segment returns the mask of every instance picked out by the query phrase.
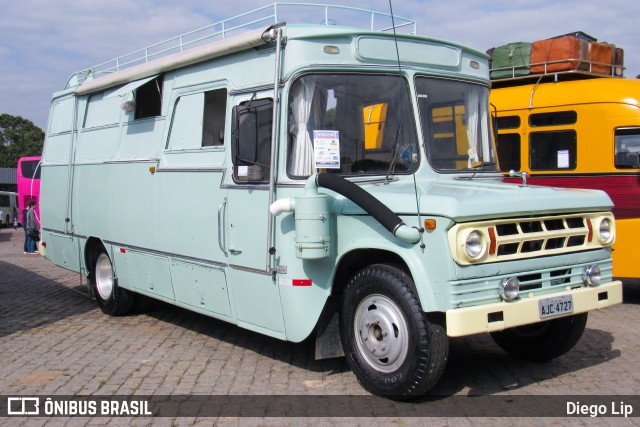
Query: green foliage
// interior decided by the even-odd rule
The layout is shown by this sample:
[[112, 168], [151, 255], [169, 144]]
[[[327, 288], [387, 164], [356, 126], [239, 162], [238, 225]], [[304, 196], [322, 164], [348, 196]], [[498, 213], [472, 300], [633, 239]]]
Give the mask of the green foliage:
[[15, 168], [20, 157], [41, 155], [45, 136], [44, 132], [32, 122], [19, 116], [14, 116], [7, 114], [0, 114], [0, 167]]

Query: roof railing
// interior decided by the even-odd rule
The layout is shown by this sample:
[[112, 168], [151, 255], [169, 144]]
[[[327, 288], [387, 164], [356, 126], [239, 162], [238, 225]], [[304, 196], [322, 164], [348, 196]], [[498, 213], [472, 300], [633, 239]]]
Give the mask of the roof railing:
[[[501, 75], [498, 77], [491, 76], [492, 82], [503, 82], [536, 78], [543, 76], [547, 77], [551, 75], [556, 82], [564, 75], [569, 75], [574, 76], [581, 75], [586, 78], [607, 76], [612, 77], [623, 77], [624, 66], [611, 63], [605, 63], [575, 58], [564, 58], [559, 60], [503, 67], [490, 68], [490, 73], [506, 71], [510, 72], [510, 75]], [[549, 71], [550, 66], [557, 64], [568, 64], [566, 63], [577, 64], [571, 69], [556, 71]], [[529, 70], [534, 67], [543, 67], [543, 72], [531, 72], [527, 74], [518, 72], [524, 70]], [[594, 69], [599, 67], [602, 68], [608, 68], [609, 72], [601, 72]]]
[[362, 28], [372, 31], [396, 31], [412, 34], [416, 34], [416, 21], [382, 12], [346, 6], [306, 3], [276, 2], [214, 23], [128, 53], [107, 61], [73, 73], [67, 82], [66, 87], [76, 86], [89, 79], [93, 79], [105, 74], [113, 73], [126, 68], [176, 53], [208, 42], [225, 39], [237, 31], [243, 29], [247, 30], [256, 28], [260, 25], [276, 24], [285, 20], [289, 23], [310, 23], [311, 9], [322, 12], [321, 19], [313, 23], [320, 25], [341, 25], [340, 17], [347, 18], [344, 26]]

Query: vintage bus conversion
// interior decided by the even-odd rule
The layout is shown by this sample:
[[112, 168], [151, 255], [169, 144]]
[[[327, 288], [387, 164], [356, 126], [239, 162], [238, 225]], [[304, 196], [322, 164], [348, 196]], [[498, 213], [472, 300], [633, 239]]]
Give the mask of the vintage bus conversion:
[[300, 342], [315, 333], [317, 358], [345, 356], [360, 383], [371, 393], [405, 399], [424, 394], [435, 385], [446, 367], [449, 338], [487, 332], [512, 356], [546, 361], [570, 351], [582, 334], [590, 311], [622, 302], [621, 282], [611, 279], [611, 246], [616, 236], [611, 200], [604, 192], [505, 184], [497, 167], [489, 107], [489, 68], [487, 55], [463, 46], [416, 35], [414, 23], [394, 17], [392, 26], [374, 26], [389, 15], [346, 8], [366, 15], [367, 28], [334, 25], [280, 24], [282, 3], [268, 25], [227, 34], [192, 47], [180, 45], [177, 53], [148, 58], [124, 68], [120, 57], [106, 73], [96, 66], [74, 74], [65, 88], [53, 95], [42, 164], [42, 232], [48, 260], [88, 277], [89, 290], [104, 313], [117, 316], [128, 313], [137, 294], [155, 298], [279, 339]]

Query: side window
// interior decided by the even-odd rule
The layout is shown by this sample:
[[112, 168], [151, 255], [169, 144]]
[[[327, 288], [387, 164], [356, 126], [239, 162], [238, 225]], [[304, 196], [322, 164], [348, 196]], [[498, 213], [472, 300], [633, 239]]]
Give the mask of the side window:
[[217, 146], [223, 145], [224, 140], [226, 103], [227, 89], [219, 89], [212, 91], [181, 96], [178, 99], [174, 111], [168, 144], [169, 149], [194, 149], [202, 147]]
[[211, 91], [205, 93], [204, 102], [203, 130], [202, 135], [202, 146], [215, 146], [224, 144], [225, 120], [227, 100], [227, 89], [220, 89]]
[[135, 94], [135, 120], [151, 117], [161, 116], [162, 98], [163, 75], [160, 75], [137, 88]]
[[540, 132], [532, 132], [529, 137], [530, 147], [530, 166], [532, 170], [568, 170], [575, 169], [577, 165], [577, 138], [575, 130], [564, 130], [560, 131]]
[[59, 102], [58, 102], [53, 106], [51, 116], [49, 128], [49, 134], [55, 134], [72, 131], [72, 117], [74, 105], [74, 98], [68, 98]]
[[521, 165], [520, 157], [521, 153], [521, 144], [520, 135], [516, 133], [506, 133], [504, 134], [498, 134], [496, 142], [500, 170], [504, 172], [508, 172], [513, 169], [519, 172]]
[[233, 164], [233, 178], [235, 182], [250, 183], [265, 183], [269, 181], [270, 155], [272, 128], [273, 100], [268, 98], [266, 99], [257, 99], [244, 102], [233, 108], [233, 116], [232, 154]]
[[624, 128], [616, 129], [615, 134], [615, 167], [623, 169], [628, 168], [640, 168], [640, 128]]
[[529, 117], [529, 124], [531, 127], [546, 126], [555, 126], [575, 124], [577, 121], [577, 113], [574, 111], [564, 111], [560, 112], [543, 113], [531, 114]]
[[120, 117], [121, 109], [120, 105], [121, 101], [120, 97], [105, 97], [104, 93], [90, 95], [87, 105], [85, 118], [83, 128], [89, 128], [109, 125], [118, 124]]
[[497, 117], [496, 120], [497, 129], [499, 130], [512, 129], [516, 129], [520, 127], [521, 120], [519, 116], [506, 116], [502, 117]]

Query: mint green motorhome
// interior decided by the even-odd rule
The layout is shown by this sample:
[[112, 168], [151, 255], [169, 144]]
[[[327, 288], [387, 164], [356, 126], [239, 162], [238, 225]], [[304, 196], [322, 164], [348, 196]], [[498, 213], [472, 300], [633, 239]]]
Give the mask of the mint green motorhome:
[[568, 352], [581, 337], [590, 311], [622, 302], [621, 282], [611, 280], [611, 246], [615, 238], [611, 201], [604, 192], [527, 186], [525, 173], [520, 184], [505, 184], [497, 166], [490, 120], [488, 58], [483, 54], [456, 44], [400, 32], [399, 17], [383, 32], [373, 24], [386, 15], [350, 9], [371, 15], [367, 29], [329, 25], [266, 24], [190, 44], [151, 58], [148, 49], [129, 65], [125, 57], [73, 74], [65, 89], [53, 95], [42, 165], [42, 234], [48, 260], [87, 276], [90, 292], [105, 313], [116, 316], [128, 313], [137, 294], [151, 297], [284, 340], [299, 342], [315, 333], [317, 358], [345, 356], [361, 384], [370, 392], [404, 399], [426, 393], [441, 378], [448, 357], [448, 338], [489, 332], [503, 349], [517, 357], [545, 361]]

